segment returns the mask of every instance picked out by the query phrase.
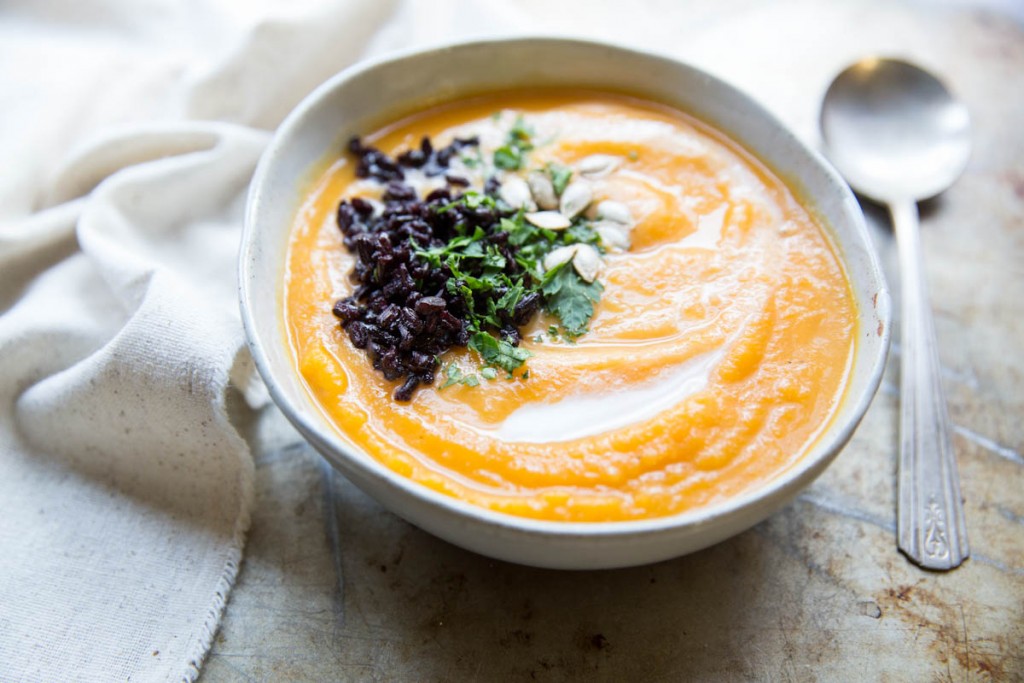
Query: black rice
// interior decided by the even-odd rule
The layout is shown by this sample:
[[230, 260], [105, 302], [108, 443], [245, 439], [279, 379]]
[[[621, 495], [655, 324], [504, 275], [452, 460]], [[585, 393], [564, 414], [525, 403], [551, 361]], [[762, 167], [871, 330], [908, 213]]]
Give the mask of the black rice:
[[[340, 201], [336, 217], [346, 248], [357, 257], [350, 277], [356, 286], [352, 294], [334, 303], [333, 310], [354, 346], [367, 352], [374, 367], [388, 380], [405, 379], [392, 396], [399, 401], [409, 401], [418, 386], [433, 384], [441, 355], [454, 346], [466, 347], [471, 336], [467, 323], [469, 311], [464, 295], [446, 285], [454, 273], [445, 265], [435, 266], [417, 256], [414, 250], [445, 246], [455, 235], [456, 225], [484, 230], [486, 243], [494, 245], [504, 255], [507, 274], [524, 276], [508, 244], [508, 234], [499, 228], [500, 219], [512, 213], [481, 204], [471, 209], [463, 199], [468, 180], [447, 173], [451, 159], [462, 150], [479, 145], [477, 138], [458, 139], [442, 149], [435, 149], [428, 138], [423, 138], [419, 148], [402, 153], [395, 159], [353, 137], [347, 149], [357, 157], [356, 176], [375, 179], [385, 186], [383, 210], [378, 213], [369, 201], [357, 198]], [[519, 344], [519, 329], [541, 308], [541, 295], [534, 293], [521, 298], [511, 315], [503, 311], [497, 333], [510, 343]], [[422, 199], [405, 181], [405, 169], [419, 169], [428, 175], [445, 176], [447, 187], [435, 190]], [[485, 192], [495, 197], [501, 185], [493, 177], [485, 184]]]

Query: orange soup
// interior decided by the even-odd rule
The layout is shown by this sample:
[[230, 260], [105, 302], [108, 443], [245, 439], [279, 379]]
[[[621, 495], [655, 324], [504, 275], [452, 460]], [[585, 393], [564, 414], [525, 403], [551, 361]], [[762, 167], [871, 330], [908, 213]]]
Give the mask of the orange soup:
[[[518, 374], [488, 372], [474, 387], [462, 382], [442, 388], [443, 374], [404, 403], [392, 397], [400, 380], [386, 381], [363, 351], [356, 349], [332, 312], [333, 302], [352, 293], [353, 255], [344, 247], [336, 219], [339, 201], [349, 197], [381, 198], [381, 185], [356, 177], [352, 157], [330, 158], [310, 185], [295, 219], [287, 257], [283, 314], [295, 364], [313, 398], [345, 438], [393, 470], [429, 488], [494, 511], [547, 520], [595, 522], [658, 517], [704, 507], [761, 486], [801, 459], [833, 418], [847, 383], [856, 335], [856, 309], [847, 276], [823, 228], [780, 179], [730, 138], [681, 112], [625, 96], [583, 91], [567, 93], [523, 92], [484, 96], [434, 107], [369, 133], [365, 139], [390, 156], [417, 146], [424, 135], [439, 145], [470, 135], [480, 137], [476, 154], [454, 162], [458, 172], [479, 185], [489, 174], [505, 179], [558, 163], [589, 183], [591, 216], [603, 200], [629, 212], [628, 242], [603, 250], [598, 278], [604, 288], [585, 333], [575, 337], [557, 333], [557, 320], [541, 311], [523, 329], [521, 347], [532, 353]], [[502, 169], [491, 162], [515, 121], [529, 124], [532, 142], [520, 169]], [[481, 368], [477, 352], [456, 346], [438, 359], [439, 366], [465, 377]]]

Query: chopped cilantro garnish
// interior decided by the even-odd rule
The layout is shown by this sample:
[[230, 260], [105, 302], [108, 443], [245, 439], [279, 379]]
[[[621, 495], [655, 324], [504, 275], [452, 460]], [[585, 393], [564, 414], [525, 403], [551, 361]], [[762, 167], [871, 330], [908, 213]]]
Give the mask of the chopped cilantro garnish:
[[[549, 326], [551, 338], [570, 344], [587, 329], [603, 287], [593, 280], [600, 269], [594, 255], [604, 249], [591, 221], [574, 209], [575, 220], [547, 223], [531, 215], [530, 219], [559, 229], [544, 229], [526, 220], [526, 208], [516, 211], [499, 198], [503, 174], [496, 169], [526, 169], [526, 155], [538, 145], [547, 145], [519, 115], [491, 159], [480, 153], [479, 136], [459, 139], [435, 154], [428, 138], [421, 141], [420, 148], [392, 157], [354, 138], [347, 149], [359, 158], [361, 174], [389, 185], [384, 192], [387, 204], [383, 212], [372, 211], [364, 199], [341, 200], [336, 221], [357, 261], [351, 275], [357, 286], [352, 295], [336, 301], [333, 310], [356, 348], [366, 349], [387, 379], [405, 379], [393, 394], [397, 401], [409, 401], [420, 384], [433, 384], [440, 373], [442, 389], [458, 384], [473, 387], [506, 374], [508, 380], [530, 377], [524, 365], [533, 354], [517, 345], [531, 319], [545, 310], [560, 324]], [[473, 176], [487, 181], [469, 190], [470, 180], [447, 176], [446, 188], [432, 189], [422, 197], [414, 182], [402, 183], [407, 169], [427, 167], [423, 172], [433, 177], [447, 168], [456, 154], [464, 166], [478, 169]], [[542, 172], [552, 181], [531, 177], [528, 184], [540, 194], [564, 193], [574, 173], [563, 164], [548, 163]], [[476, 375], [441, 359], [452, 347], [467, 347], [480, 357]], [[546, 336], [535, 333], [534, 340], [542, 345]]]
[[[470, 335], [468, 346], [479, 355], [482, 368], [479, 374], [484, 380], [496, 379], [499, 369], [511, 377], [532, 354], [528, 350], [513, 345], [506, 335], [509, 326], [521, 316], [520, 303], [530, 298], [530, 311], [539, 306], [557, 318], [560, 325], [551, 325], [546, 332], [554, 339], [561, 338], [570, 343], [586, 331], [603, 288], [599, 282], [588, 283], [580, 277], [570, 261], [548, 271], [543, 266], [544, 258], [555, 249], [571, 244], [591, 244], [600, 248], [598, 236], [587, 220], [580, 218], [568, 229], [561, 231], [543, 229], [526, 222], [523, 211], [501, 217], [497, 223], [482, 227], [456, 221], [447, 244], [425, 248], [413, 242], [414, 257], [450, 274], [444, 284], [446, 291], [464, 302], [460, 315]], [[438, 211], [473, 209], [483, 206], [498, 211], [494, 198], [478, 192], [468, 191], [457, 199], [442, 206]], [[475, 386], [481, 382], [477, 375], [464, 373], [456, 366], [450, 365], [445, 368], [445, 381], [442, 388], [456, 384]], [[507, 240], [494, 239], [495, 232], [507, 232]]]
[[482, 168], [484, 164], [484, 159], [479, 146], [478, 145], [470, 148], [470, 152], [460, 155], [460, 159], [465, 166], [470, 169]]
[[564, 264], [546, 273], [542, 289], [546, 299], [546, 308], [560, 319], [566, 335], [571, 339], [579, 336], [586, 332], [590, 319], [593, 315], [594, 305], [600, 298], [603, 287], [597, 280], [591, 283], [584, 281], [569, 264]]
[[[527, 125], [523, 116], [519, 115], [508, 134], [509, 140], [515, 140], [529, 144], [531, 139], [534, 135], [534, 131], [532, 127]], [[529, 146], [532, 150], [532, 145]]]
[[516, 147], [505, 145], [495, 150], [493, 157], [494, 165], [498, 168], [506, 170], [518, 170], [522, 164], [522, 154]]
[[[552, 250], [560, 246], [577, 243], [595, 244], [599, 243], [599, 235], [588, 225], [581, 220], [565, 231], [557, 232], [538, 228], [525, 221], [520, 213], [512, 219], [503, 219], [500, 226], [509, 233], [509, 243], [520, 248], [515, 259], [522, 267], [541, 279], [541, 289], [546, 301], [545, 308], [560, 319], [567, 335], [571, 339], [584, 333], [593, 314], [593, 304], [599, 300], [604, 287], [597, 282], [587, 283], [581, 279], [570, 264], [545, 273], [541, 264], [544, 257]], [[550, 326], [549, 335], [557, 336], [557, 326]]]
[[561, 195], [569, 183], [573, 173], [571, 169], [558, 163], [551, 162], [547, 164], [546, 169], [551, 179], [556, 194]]
[[475, 387], [479, 385], [479, 380], [475, 374], [464, 374], [460, 368], [454, 363], [450, 363], [445, 369], [446, 381], [438, 387], [442, 390], [456, 384], [461, 384], [470, 387]]
[[519, 170], [524, 166], [525, 154], [534, 148], [532, 140], [534, 133], [533, 129], [526, 124], [521, 114], [506, 136], [505, 144], [494, 151], [493, 158], [494, 165], [498, 168], [505, 170]]
[[465, 206], [471, 209], [475, 209], [481, 206], [492, 209], [496, 208], [496, 202], [493, 198], [483, 193], [472, 190], [467, 190], [461, 197], [437, 209], [437, 213], [445, 213], [458, 206]]
[[564, 244], [582, 243], [594, 245], [599, 247], [600, 238], [597, 232], [590, 227], [587, 223], [577, 220], [571, 227], [562, 232], [562, 240]]
[[517, 347], [502, 339], [498, 339], [486, 332], [477, 332], [470, 339], [468, 347], [477, 352], [488, 366], [497, 367], [505, 370], [510, 373], [522, 366], [526, 359], [532, 356], [531, 352], [525, 349]]

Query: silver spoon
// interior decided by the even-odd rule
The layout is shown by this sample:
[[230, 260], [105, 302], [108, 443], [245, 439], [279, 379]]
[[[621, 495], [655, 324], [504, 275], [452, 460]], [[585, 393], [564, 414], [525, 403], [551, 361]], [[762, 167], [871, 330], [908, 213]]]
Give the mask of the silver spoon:
[[946, 570], [958, 567], [969, 554], [958, 473], [950, 435], [950, 424], [940, 379], [937, 347], [921, 256], [917, 203], [947, 189], [962, 173], [970, 154], [970, 122], [968, 112], [933, 75], [900, 60], [871, 58], [854, 64], [837, 76], [825, 95], [820, 120], [827, 155], [857, 193], [888, 206], [898, 244], [901, 280], [901, 328], [902, 332], [900, 446], [898, 508], [898, 545], [915, 562], [928, 569]]

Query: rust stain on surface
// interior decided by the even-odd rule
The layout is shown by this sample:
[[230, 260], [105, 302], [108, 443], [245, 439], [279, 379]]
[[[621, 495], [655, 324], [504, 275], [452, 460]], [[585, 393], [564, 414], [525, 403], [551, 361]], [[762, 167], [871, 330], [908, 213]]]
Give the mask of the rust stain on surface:
[[1021, 680], [1020, 659], [1016, 645], [1008, 634], [990, 634], [983, 638], [971, 638], [964, 603], [952, 603], [925, 587], [925, 579], [911, 585], [905, 584], [886, 589], [877, 602], [885, 607], [884, 612], [914, 626], [916, 631], [930, 634], [931, 640], [926, 647], [935, 654], [935, 660], [949, 666], [956, 665], [973, 680], [972, 674], [980, 674], [980, 680]]
[[886, 594], [891, 598], [901, 601], [908, 601], [914, 590], [921, 582], [920, 581], [913, 586], [909, 585], [902, 585], [895, 588], [890, 588], [886, 589]]

